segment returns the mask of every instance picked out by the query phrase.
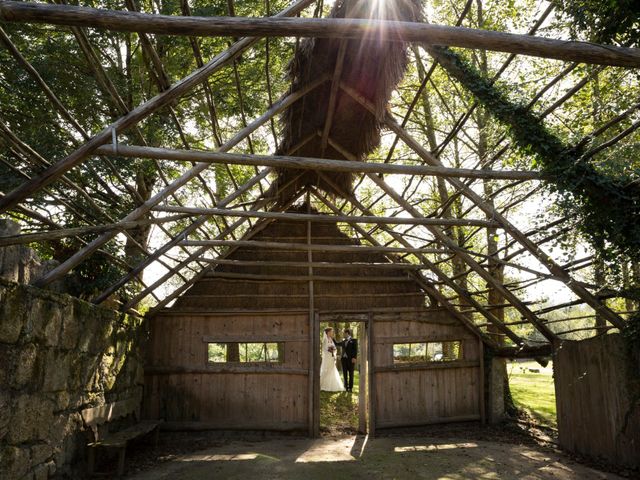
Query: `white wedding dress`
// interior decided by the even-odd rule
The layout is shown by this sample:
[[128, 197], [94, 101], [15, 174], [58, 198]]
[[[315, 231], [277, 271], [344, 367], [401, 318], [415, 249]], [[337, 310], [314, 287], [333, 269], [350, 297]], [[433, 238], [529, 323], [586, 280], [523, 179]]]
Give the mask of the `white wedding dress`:
[[[341, 379], [336, 365], [337, 349], [333, 340], [324, 334], [322, 345], [322, 358], [320, 370], [320, 389], [324, 391], [336, 392], [340, 392], [345, 390], [343, 383]], [[334, 349], [333, 356], [328, 347], [333, 347]]]

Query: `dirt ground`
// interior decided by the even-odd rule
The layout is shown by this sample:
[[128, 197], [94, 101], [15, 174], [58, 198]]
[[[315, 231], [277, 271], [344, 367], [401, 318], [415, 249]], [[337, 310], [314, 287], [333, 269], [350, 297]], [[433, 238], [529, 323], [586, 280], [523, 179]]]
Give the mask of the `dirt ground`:
[[[166, 479], [185, 480], [220, 478], [245, 480], [249, 478], [321, 480], [334, 479], [449, 479], [453, 480], [474, 479], [522, 479], [587, 480], [624, 478], [615, 474], [602, 472], [581, 464], [556, 449], [545, 447], [518, 436], [492, 435], [491, 430], [463, 436], [458, 435], [463, 431], [448, 431], [448, 436], [434, 429], [430, 434], [405, 432], [400, 435], [391, 435], [370, 439], [365, 436], [348, 435], [310, 439], [294, 437], [260, 437], [240, 439], [236, 436], [212, 438], [204, 434], [163, 432], [160, 448], [133, 456], [127, 478], [138, 480]], [[173, 445], [173, 454], [168, 446]]]

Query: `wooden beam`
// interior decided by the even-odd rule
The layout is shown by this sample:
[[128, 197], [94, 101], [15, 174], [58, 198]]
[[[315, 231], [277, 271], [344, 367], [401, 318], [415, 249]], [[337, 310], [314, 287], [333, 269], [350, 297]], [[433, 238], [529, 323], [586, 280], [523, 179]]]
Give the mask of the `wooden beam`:
[[217, 265], [227, 265], [241, 267], [251, 266], [262, 267], [269, 267], [304, 268], [308, 267], [319, 268], [366, 268], [388, 270], [417, 270], [429, 268], [424, 264], [401, 264], [393, 262], [383, 263], [375, 263], [353, 262], [346, 263], [332, 262], [312, 262], [290, 261], [260, 261], [244, 260], [216, 259], [201, 257], [199, 260], [204, 263], [209, 263]]
[[[257, 155], [238, 153], [219, 152], [171, 149], [151, 147], [118, 145], [118, 156], [134, 158], [142, 158], [188, 162], [199, 162], [213, 164], [229, 164], [286, 168], [305, 170], [317, 170], [339, 172], [372, 173], [414, 175], [428, 175], [440, 177], [517, 180], [538, 180], [543, 178], [538, 172], [525, 171], [493, 170], [451, 168], [442, 166], [397, 164], [391, 163], [366, 162], [305, 157], [276, 155]], [[94, 153], [98, 155], [113, 155], [113, 150], [110, 145], [97, 148]]]
[[42, 232], [9, 236], [0, 236], [0, 247], [46, 241], [54, 240], [88, 234], [99, 233], [115, 230], [119, 231], [136, 228], [141, 226], [176, 221], [188, 217], [184, 215], [173, 215], [168, 217], [154, 218], [129, 222], [123, 222], [112, 224], [90, 226], [53, 230]]
[[380, 224], [411, 225], [473, 226], [477, 226], [489, 228], [498, 228], [499, 224], [490, 221], [471, 219], [418, 218], [396, 217], [329, 215], [319, 214], [306, 214], [283, 212], [257, 211], [245, 211], [215, 208], [161, 206], [154, 208], [155, 211], [198, 215], [214, 216], [218, 215], [222, 216], [266, 218], [296, 221], [309, 221], [313, 223], [346, 223], [350, 224], [359, 223], [369, 224], [374, 223]]
[[321, 136], [321, 153], [320, 157], [324, 157], [336, 107], [337, 103], [340, 82], [347, 46], [347, 42], [344, 38], [340, 43], [337, 55], [336, 63], [333, 75], [330, 93], [326, 114], [324, 127]]
[[489, 50], [586, 63], [631, 67], [640, 67], [640, 53], [638, 49], [562, 40], [460, 27], [411, 22], [388, 21], [371, 19], [297, 18], [189, 17], [159, 15], [134, 12], [106, 10], [72, 6], [10, 1], [2, 0], [0, 4], [0, 21], [42, 23], [70, 26], [100, 28], [113, 30], [173, 35], [200, 36], [257, 36], [261, 37], [282, 36], [328, 38], [377, 38], [389, 41], [419, 42], [425, 44]]
[[206, 246], [210, 247], [219, 246], [233, 246], [249, 248], [266, 249], [277, 249], [299, 251], [305, 251], [309, 250], [316, 251], [354, 252], [373, 253], [378, 253], [382, 252], [389, 253], [450, 253], [450, 250], [440, 249], [432, 249], [397, 247], [376, 247], [356, 245], [316, 244], [308, 245], [305, 243], [296, 243], [257, 241], [229, 240], [183, 240], [180, 245], [189, 246]]
[[[298, 275], [258, 274], [227, 272], [218, 272], [214, 271], [207, 274], [205, 278], [216, 278], [255, 281], [264, 281], [303, 282], [319, 281], [324, 282], [412, 282], [416, 282], [411, 278], [407, 277], [381, 276], [325, 276], [313, 274], [311, 275]], [[402, 269], [399, 265], [398, 269]]]
[[[70, 169], [82, 162], [99, 146], [111, 141], [112, 132], [122, 132], [180, 97], [202, 82], [259, 40], [255, 38], [243, 38], [225, 51], [217, 55], [203, 67], [198, 69], [163, 92], [137, 107], [107, 127], [78, 149], [43, 172], [0, 198], [0, 214], [13, 207], [39, 190], [57, 179]], [[315, 0], [300, 0], [278, 14], [282, 16], [295, 15]], [[7, 20], [6, 16], [8, 7], [7, 2], [3, 0], [0, 4], [0, 19]], [[79, 8], [63, 5], [52, 5], [32, 4], [64, 9]], [[129, 15], [143, 15], [130, 12], [120, 12]]]

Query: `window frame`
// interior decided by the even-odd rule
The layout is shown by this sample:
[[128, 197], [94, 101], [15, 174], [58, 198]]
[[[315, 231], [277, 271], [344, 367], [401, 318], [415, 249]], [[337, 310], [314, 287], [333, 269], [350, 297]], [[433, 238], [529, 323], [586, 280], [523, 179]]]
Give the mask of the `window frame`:
[[[205, 347], [205, 362], [207, 366], [222, 366], [226, 365], [235, 366], [253, 366], [276, 365], [281, 365], [285, 363], [285, 341], [280, 340], [274, 341], [273, 339], [265, 340], [255, 340], [253, 339], [229, 341], [224, 339], [218, 340], [208, 340], [204, 341]], [[223, 361], [212, 361], [209, 352], [210, 345], [225, 345], [225, 355], [226, 359]], [[249, 355], [249, 345], [261, 345], [261, 350], [262, 360], [242, 360], [243, 356], [242, 351], [244, 345], [244, 358], [246, 359]], [[238, 345], [238, 360], [228, 360], [229, 354], [228, 345], [233, 344]], [[270, 345], [275, 346], [277, 354], [277, 360], [270, 359], [269, 350]]]
[[[464, 339], [441, 340], [417, 339], [416, 340], [397, 342], [392, 342], [391, 345], [392, 365], [397, 366], [423, 365], [444, 364], [449, 364], [464, 361]], [[447, 359], [443, 357], [443, 360], [428, 359], [429, 349], [429, 344], [442, 344], [442, 350], [444, 350], [444, 344], [447, 343], [459, 344], [457, 358], [453, 359]], [[411, 353], [413, 345], [424, 345], [424, 354], [420, 360], [402, 360], [398, 361], [395, 352], [395, 347], [398, 345], [409, 345], [409, 356]]]

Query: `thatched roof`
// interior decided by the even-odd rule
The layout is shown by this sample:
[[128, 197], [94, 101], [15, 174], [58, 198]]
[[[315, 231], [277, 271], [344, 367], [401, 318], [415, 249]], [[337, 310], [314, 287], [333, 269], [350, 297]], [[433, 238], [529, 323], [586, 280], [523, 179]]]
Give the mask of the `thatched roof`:
[[[384, 112], [391, 94], [403, 77], [407, 63], [407, 45], [402, 42], [382, 42], [374, 32], [369, 38], [358, 40], [346, 40], [322, 38], [308, 38], [303, 40], [289, 65], [290, 88], [286, 95], [302, 89], [322, 76], [335, 71], [341, 42], [346, 42], [345, 52], [340, 81], [353, 89], [376, 106], [378, 116], [374, 116], [341, 90], [337, 88], [334, 114], [330, 127], [329, 135], [332, 141], [361, 161], [378, 146], [380, 141], [380, 117]], [[290, 151], [311, 135], [323, 131], [328, 115], [332, 82], [326, 82], [297, 102], [282, 115], [283, 135], [278, 154], [294, 154], [298, 156], [337, 159], [346, 159], [344, 155], [329, 144], [323, 151], [321, 136], [317, 136], [294, 152]], [[389, 20], [421, 21], [421, 0], [389, 0], [382, 2], [372, 2], [368, 0], [338, 0], [329, 15], [334, 18], [368, 18]], [[310, 184], [315, 185], [329, 193], [341, 194], [312, 172], [308, 172], [284, 193], [294, 192], [301, 186]], [[329, 173], [333, 182], [343, 190], [350, 192], [352, 184], [352, 173]], [[280, 169], [278, 183], [282, 186], [301, 172], [288, 169]]]

